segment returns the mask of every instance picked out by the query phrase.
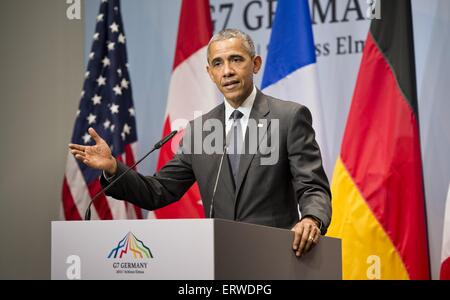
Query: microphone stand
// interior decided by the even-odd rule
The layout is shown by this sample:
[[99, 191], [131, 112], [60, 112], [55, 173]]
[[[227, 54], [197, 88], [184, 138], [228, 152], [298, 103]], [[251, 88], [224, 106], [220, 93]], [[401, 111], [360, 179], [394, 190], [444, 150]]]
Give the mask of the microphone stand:
[[214, 208], [214, 200], [218, 183], [221, 172], [223, 161], [224, 157], [227, 152], [227, 145], [225, 145], [223, 151], [223, 153], [220, 160], [219, 169], [216, 178], [213, 190], [213, 193], [211, 201], [209, 214], [209, 218], [213, 218], [214, 217], [213, 212], [214, 214], [213, 206]]

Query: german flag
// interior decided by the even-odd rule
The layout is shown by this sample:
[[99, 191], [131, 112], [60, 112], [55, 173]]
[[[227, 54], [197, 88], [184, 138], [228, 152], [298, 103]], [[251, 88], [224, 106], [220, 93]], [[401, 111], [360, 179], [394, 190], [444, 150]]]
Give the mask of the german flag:
[[341, 152], [336, 164], [332, 182], [333, 204], [333, 219], [327, 235], [342, 238], [343, 272], [343, 279], [430, 279], [420, 144], [412, 26], [411, 5], [409, 0], [381, 1], [381, 19], [372, 21], [366, 42], [341, 148]]

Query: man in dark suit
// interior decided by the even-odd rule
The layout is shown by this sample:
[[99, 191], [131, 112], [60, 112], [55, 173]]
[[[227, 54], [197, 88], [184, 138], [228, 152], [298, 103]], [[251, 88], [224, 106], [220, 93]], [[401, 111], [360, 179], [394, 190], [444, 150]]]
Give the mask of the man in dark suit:
[[[238, 30], [229, 29], [218, 33], [211, 40], [208, 46], [208, 61], [207, 72], [225, 98], [223, 103], [201, 117], [204, 122], [214, 121], [222, 127], [221, 132], [222, 143], [215, 141], [221, 145], [226, 144], [228, 149], [225, 156], [220, 153], [206, 154], [205, 148], [197, 154], [191, 144], [186, 141], [196, 141], [195, 135], [200, 135], [203, 143], [208, 134], [204, 131], [198, 132], [192, 129], [198, 120], [191, 121], [179, 151], [155, 176], [145, 176], [133, 171], [129, 172], [108, 191], [108, 195], [118, 199], [126, 199], [141, 207], [152, 210], [165, 206], [180, 199], [194, 182], [198, 183], [206, 216], [210, 216], [210, 207], [214, 217], [289, 229], [294, 232], [293, 249], [298, 257], [310, 250], [319, 240], [320, 234], [325, 234], [331, 219], [331, 195], [327, 178], [322, 166], [320, 151], [315, 139], [311, 114], [305, 106], [292, 102], [275, 99], [257, 90], [253, 83], [253, 75], [261, 69], [262, 59], [255, 54], [254, 44], [248, 35]], [[126, 166], [114, 159], [108, 146], [91, 127], [88, 132], [96, 142], [96, 146], [68, 145], [76, 158], [90, 167], [105, 171], [100, 181], [104, 187], [112, 177], [119, 175], [126, 170]], [[212, 205], [214, 185], [221, 159], [224, 158], [220, 177]], [[270, 140], [270, 151], [262, 153], [263, 145], [267, 145]]]

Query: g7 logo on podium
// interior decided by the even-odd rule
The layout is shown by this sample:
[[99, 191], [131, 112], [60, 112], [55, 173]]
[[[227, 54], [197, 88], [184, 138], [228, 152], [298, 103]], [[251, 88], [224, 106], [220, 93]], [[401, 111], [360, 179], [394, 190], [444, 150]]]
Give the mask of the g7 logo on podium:
[[112, 267], [116, 274], [144, 274], [149, 266], [150, 259], [153, 259], [153, 255], [149, 247], [146, 246], [143, 241], [139, 239], [130, 231], [125, 237], [121, 239], [118, 243], [109, 253], [107, 258], [112, 260]]
[[121, 258], [125, 255], [128, 254], [134, 258], [153, 258], [150, 248], [146, 246], [143, 242], [136, 237], [133, 233], [129, 232], [122, 240], [120, 240], [116, 247], [112, 249], [107, 258]]

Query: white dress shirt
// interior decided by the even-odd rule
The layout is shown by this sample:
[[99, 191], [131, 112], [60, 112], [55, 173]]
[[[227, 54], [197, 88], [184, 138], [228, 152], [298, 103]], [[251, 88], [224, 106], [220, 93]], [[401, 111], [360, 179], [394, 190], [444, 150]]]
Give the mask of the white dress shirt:
[[[237, 110], [239, 110], [244, 116], [239, 120], [241, 125], [242, 130], [243, 140], [245, 140], [245, 135], [246, 131], [251, 110], [253, 106], [256, 97], [257, 91], [255, 85], [252, 92]], [[225, 114], [226, 134], [227, 136], [229, 132], [233, 123], [233, 121], [230, 117], [234, 110], [235, 110], [228, 101], [224, 97], [225, 110]]]

